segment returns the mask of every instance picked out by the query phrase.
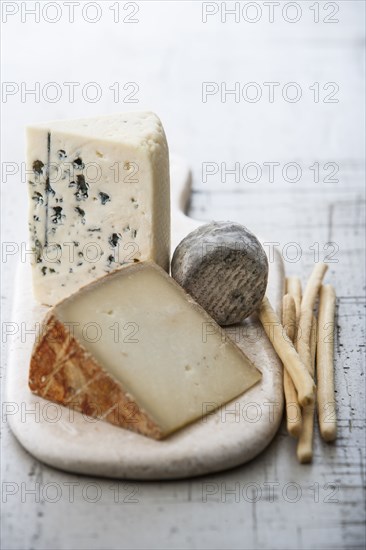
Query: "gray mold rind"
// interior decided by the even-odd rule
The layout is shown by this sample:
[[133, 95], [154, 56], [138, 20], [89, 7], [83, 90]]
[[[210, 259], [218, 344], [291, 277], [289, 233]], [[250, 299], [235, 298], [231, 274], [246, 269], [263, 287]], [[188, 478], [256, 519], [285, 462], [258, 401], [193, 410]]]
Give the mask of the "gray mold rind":
[[268, 278], [268, 261], [264, 249], [255, 235], [242, 225], [232, 222], [211, 222], [200, 227], [192, 232], [183, 239], [174, 252], [171, 265], [172, 277], [221, 325], [230, 325], [241, 321], [250, 315], [257, 309], [263, 298], [266, 291]]

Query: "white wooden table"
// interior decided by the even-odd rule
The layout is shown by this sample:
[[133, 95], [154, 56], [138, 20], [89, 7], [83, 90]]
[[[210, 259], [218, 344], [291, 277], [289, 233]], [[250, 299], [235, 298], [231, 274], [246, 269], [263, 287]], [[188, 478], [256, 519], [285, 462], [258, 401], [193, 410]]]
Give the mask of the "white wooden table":
[[[327, 277], [337, 290], [336, 372], [339, 436], [335, 445], [324, 444], [316, 432], [313, 464], [300, 467], [295, 458], [295, 442], [287, 435], [284, 424], [268, 449], [250, 464], [221, 474], [179, 482], [120, 482], [69, 475], [44, 466], [27, 454], [13, 437], [3, 414], [2, 447], [2, 547], [6, 549], [173, 549], [177, 548], [274, 549], [362, 549], [365, 543], [364, 328], [365, 317], [364, 280], [364, 91], [363, 52], [365, 3], [361, 1], [313, 2], [301, 1], [268, 6], [266, 2], [238, 2], [236, 15], [225, 15], [222, 2], [97, 2], [86, 8], [83, 0], [75, 9], [73, 24], [68, 22], [70, 6], [63, 2], [39, 2], [40, 22], [26, 10], [34, 8], [34, 2], [2, 2], [3, 91], [2, 194], [3, 281], [2, 294], [2, 374], [6, 376], [6, 348], [10, 340], [14, 269], [27, 239], [26, 182], [20, 171], [24, 156], [23, 128], [28, 123], [55, 118], [83, 116], [134, 109], [156, 111], [163, 120], [172, 152], [185, 157], [192, 165], [194, 181], [190, 215], [203, 219], [232, 219], [244, 224], [283, 250], [287, 274], [300, 274], [304, 282], [316, 260], [331, 261]], [[74, 81], [74, 102], [68, 94]], [[241, 173], [224, 173], [235, 168]], [[33, 87], [37, 95], [26, 94]]]

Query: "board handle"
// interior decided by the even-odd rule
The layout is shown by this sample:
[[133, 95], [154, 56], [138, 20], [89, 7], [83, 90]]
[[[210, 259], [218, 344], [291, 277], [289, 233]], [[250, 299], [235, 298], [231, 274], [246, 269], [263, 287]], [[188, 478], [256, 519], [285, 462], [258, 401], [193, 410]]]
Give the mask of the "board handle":
[[193, 219], [186, 214], [189, 206], [192, 188], [192, 174], [190, 169], [185, 161], [179, 157], [171, 156], [170, 161], [171, 200], [171, 228], [172, 240], [171, 247], [172, 255], [176, 247], [185, 236], [192, 231], [207, 222]]

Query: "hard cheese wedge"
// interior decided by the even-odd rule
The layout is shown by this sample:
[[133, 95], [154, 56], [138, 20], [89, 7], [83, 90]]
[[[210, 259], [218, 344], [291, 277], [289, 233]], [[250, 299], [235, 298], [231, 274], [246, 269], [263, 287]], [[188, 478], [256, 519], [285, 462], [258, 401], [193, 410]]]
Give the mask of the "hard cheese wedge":
[[148, 112], [132, 112], [88, 119], [59, 121], [28, 128], [27, 133], [28, 151], [27, 155], [28, 183], [30, 202], [29, 226], [32, 254], [34, 293], [36, 298], [43, 303], [53, 305], [89, 282], [135, 260], [152, 260], [168, 271], [169, 264], [170, 242], [169, 157], [164, 131], [158, 116]]
[[163, 270], [151, 262], [143, 262], [119, 270], [87, 286], [52, 309], [45, 320], [40, 340], [36, 343], [31, 360], [29, 384], [32, 391], [45, 398], [71, 407], [88, 415], [97, 417], [156, 439], [162, 438], [236, 397], [260, 380], [261, 374], [204, 310]]

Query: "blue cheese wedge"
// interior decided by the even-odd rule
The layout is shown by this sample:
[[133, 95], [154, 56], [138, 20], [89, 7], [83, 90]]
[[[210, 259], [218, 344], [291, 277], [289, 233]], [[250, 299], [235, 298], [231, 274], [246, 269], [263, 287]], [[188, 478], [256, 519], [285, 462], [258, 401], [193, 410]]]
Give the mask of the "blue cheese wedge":
[[161, 122], [155, 114], [148, 112], [132, 112], [95, 118], [66, 121], [58, 121], [27, 128], [27, 164], [30, 205], [29, 228], [32, 250], [33, 284], [35, 297], [44, 304], [53, 305], [91, 281], [121, 267], [138, 261], [153, 260], [165, 270], [169, 270], [170, 238], [169, 159], [167, 142]]
[[90, 284], [51, 309], [43, 325], [40, 338], [35, 344], [30, 365], [29, 384], [32, 391], [45, 398], [98, 418], [156, 439], [161, 439], [237, 397], [262, 379], [260, 372], [207, 313], [163, 270], [151, 262], [141, 262], [117, 271]]

